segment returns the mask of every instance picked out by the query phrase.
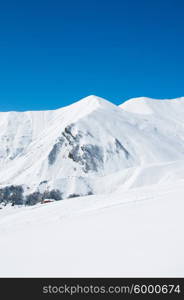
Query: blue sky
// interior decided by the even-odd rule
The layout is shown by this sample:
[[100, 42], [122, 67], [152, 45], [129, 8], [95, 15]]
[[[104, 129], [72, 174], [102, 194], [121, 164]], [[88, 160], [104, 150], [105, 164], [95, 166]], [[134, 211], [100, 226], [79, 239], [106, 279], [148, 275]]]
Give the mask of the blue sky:
[[159, 98], [170, 98], [184, 96], [184, 0], [92, 0], [60, 0], [4, 1], [0, 0], [0, 110], [28, 110], [52, 109], [69, 104], [87, 95], [94, 94], [108, 99], [113, 102], [118, 104], [131, 97], [144, 96]]

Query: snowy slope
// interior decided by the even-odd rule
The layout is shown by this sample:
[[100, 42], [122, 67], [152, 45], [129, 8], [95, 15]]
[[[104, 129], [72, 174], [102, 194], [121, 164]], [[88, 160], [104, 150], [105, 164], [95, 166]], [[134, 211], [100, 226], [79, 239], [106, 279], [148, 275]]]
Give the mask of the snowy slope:
[[[120, 173], [120, 181], [126, 183], [124, 187], [130, 187], [130, 177], [134, 178], [141, 169], [154, 164], [162, 164], [184, 160], [184, 126], [183, 122], [184, 106], [184, 98], [169, 100], [154, 100], [146, 98], [131, 99], [118, 107], [104, 99], [94, 96], [89, 96], [69, 106], [54, 111], [36, 112], [9, 112], [0, 114], [0, 186], [4, 187], [11, 184], [24, 186], [26, 193], [30, 193], [37, 190], [43, 191], [47, 189], [58, 189], [62, 191], [64, 199], [73, 193], [84, 195], [91, 193], [106, 193], [105, 179], [109, 176], [115, 184], [108, 189], [112, 191], [118, 187]], [[162, 172], [164, 178], [168, 177], [166, 173]], [[180, 177], [183, 178], [183, 170]]]
[[116, 192], [108, 196], [91, 196], [65, 200], [48, 204], [22, 208], [8, 207], [0, 211], [0, 253], [1, 259], [0, 276], [33, 277], [41, 276], [46, 277], [90, 277], [94, 276], [123, 277], [153, 277], [183, 277], [184, 271], [184, 265], [183, 254], [184, 250], [183, 229], [184, 223], [183, 214], [184, 204], [183, 200], [184, 186], [184, 180], [177, 183], [160, 187], [139, 188], [123, 192]]

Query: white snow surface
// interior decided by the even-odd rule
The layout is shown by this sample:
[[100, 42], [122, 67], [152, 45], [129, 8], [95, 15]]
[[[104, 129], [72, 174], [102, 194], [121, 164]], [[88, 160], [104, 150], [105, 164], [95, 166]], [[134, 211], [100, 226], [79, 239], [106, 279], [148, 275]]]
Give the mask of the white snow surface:
[[182, 180], [174, 184], [142, 188], [137, 188], [124, 192], [117, 192], [104, 196], [87, 196], [24, 208], [10, 207], [0, 210], [0, 253], [1, 257], [0, 276], [13, 277], [142, 277], [182, 277], [184, 273], [184, 261], [183, 256], [184, 248], [183, 231], [184, 221], [183, 217], [184, 203], [183, 199], [184, 189], [184, 181]]
[[[183, 216], [184, 204], [183, 196], [184, 192], [184, 98], [157, 100], [143, 97], [130, 99], [118, 107], [104, 99], [94, 96], [89, 96], [69, 106], [54, 111], [36, 112], [0, 112], [0, 186], [20, 184], [32, 191], [56, 188], [61, 190], [65, 198], [72, 193], [84, 196], [45, 204], [40, 204], [30, 207], [7, 206], [0, 210], [0, 255], [2, 259], [0, 266], [0, 277], [53, 277], [118, 277], [184, 277], [184, 245], [183, 234], [184, 220]], [[86, 196], [91, 191], [94, 195]]]

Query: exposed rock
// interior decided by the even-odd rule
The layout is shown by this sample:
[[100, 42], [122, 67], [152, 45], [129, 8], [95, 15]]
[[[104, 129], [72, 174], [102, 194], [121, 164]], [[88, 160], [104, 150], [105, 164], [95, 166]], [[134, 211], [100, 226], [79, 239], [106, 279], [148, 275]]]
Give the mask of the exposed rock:
[[54, 164], [55, 160], [56, 162], [57, 155], [59, 152], [64, 142], [64, 139], [62, 138], [60, 138], [58, 142], [55, 144], [54, 145], [48, 156], [48, 160], [50, 165]]
[[123, 151], [125, 155], [126, 158], [128, 159], [130, 155], [128, 151], [126, 149], [119, 141], [120, 140], [115, 139], [115, 143], [117, 151], [117, 153], [120, 153], [120, 151]]
[[83, 170], [87, 173], [87, 172], [92, 171], [97, 172], [99, 168], [103, 166], [103, 148], [96, 145], [88, 144], [85, 145], [84, 144], [81, 148], [83, 152], [81, 159], [84, 162], [81, 164], [84, 164]]

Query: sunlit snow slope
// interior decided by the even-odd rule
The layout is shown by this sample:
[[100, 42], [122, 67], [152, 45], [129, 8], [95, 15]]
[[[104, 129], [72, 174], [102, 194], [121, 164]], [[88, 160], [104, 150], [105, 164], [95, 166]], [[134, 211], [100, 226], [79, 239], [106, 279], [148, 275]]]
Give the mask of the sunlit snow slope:
[[184, 248], [183, 232], [184, 222], [183, 214], [184, 206], [183, 196], [184, 192], [184, 180], [177, 183], [160, 187], [132, 189], [126, 192], [117, 192], [107, 196], [91, 196], [65, 200], [47, 204], [21, 208], [15, 207], [6, 207], [0, 211], [0, 254], [1, 258], [0, 271], [0, 276], [17, 277], [35, 277], [39, 276], [46, 277], [97, 277], [101, 276], [116, 277], [154, 277], [184, 277], [184, 262], [183, 258]]

